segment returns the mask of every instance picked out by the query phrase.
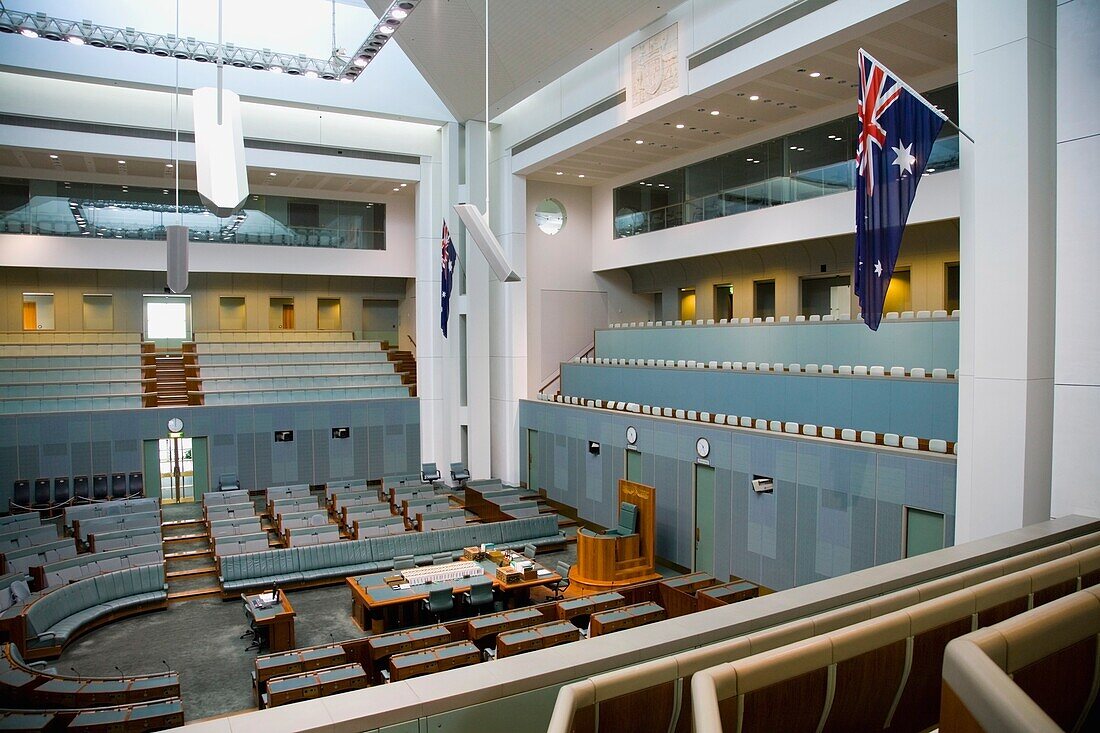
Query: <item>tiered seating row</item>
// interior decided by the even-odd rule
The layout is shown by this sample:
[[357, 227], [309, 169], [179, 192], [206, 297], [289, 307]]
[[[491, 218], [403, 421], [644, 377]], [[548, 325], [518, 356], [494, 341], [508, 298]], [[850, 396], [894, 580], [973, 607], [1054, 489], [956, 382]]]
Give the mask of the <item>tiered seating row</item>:
[[17, 414], [34, 412], [140, 408], [143, 385], [140, 363], [140, 342], [130, 334], [119, 334], [122, 338], [115, 340], [111, 334], [93, 334], [89, 336], [104, 336], [107, 343], [98, 342], [87, 335], [69, 335], [70, 342], [57, 342], [58, 335], [46, 342], [42, 339], [20, 339], [19, 343], [5, 343], [0, 351], [0, 414]]
[[[834, 322], [854, 320], [848, 314], [834, 315], [805, 315], [772, 317], [743, 317], [739, 319], [708, 319], [636, 322], [617, 322], [609, 324], [608, 328], [638, 328], [729, 325], [754, 325], [779, 323]], [[953, 310], [949, 313], [945, 310], [920, 310], [916, 311], [888, 312], [884, 314], [884, 320], [900, 320], [959, 319], [960, 310]], [[855, 320], [862, 320], [861, 314], [857, 314]]]
[[295, 343], [300, 342], [346, 342], [354, 340], [354, 333], [350, 331], [269, 330], [240, 332], [234, 331], [196, 331], [194, 337], [196, 342], [205, 343], [219, 343], [228, 342], [232, 343], [269, 342]]
[[905, 378], [946, 380], [950, 378], [958, 379], [959, 373], [957, 369], [950, 373], [944, 368], [934, 368], [929, 371], [922, 367], [907, 368], [900, 366], [887, 367], [882, 366], [815, 364], [782, 363], [727, 361], [720, 362], [712, 360], [708, 362], [684, 359], [679, 360], [587, 357], [575, 357], [571, 363], [590, 365], [672, 368], [685, 369], [720, 369], [736, 371], [827, 376], [848, 376]]
[[930, 439], [871, 431], [766, 419], [657, 406], [643, 405], [632, 402], [596, 400], [559, 395], [550, 396], [540, 393], [538, 399], [567, 405], [632, 413], [644, 415], [780, 433], [787, 437], [801, 436], [867, 444], [944, 454], [958, 454], [958, 442], [941, 439]]
[[0, 333], [0, 344], [31, 344], [36, 345], [57, 343], [64, 344], [139, 344], [141, 340], [141, 334], [137, 332], [119, 332], [109, 331], [105, 332], [89, 331], [6, 331]]
[[354, 354], [383, 353], [380, 342], [372, 341], [348, 341], [334, 340], [293, 342], [281, 341], [246, 341], [234, 340], [218, 342], [196, 342], [198, 353], [203, 355], [252, 354], [306, 353], [313, 354], [350, 353]]

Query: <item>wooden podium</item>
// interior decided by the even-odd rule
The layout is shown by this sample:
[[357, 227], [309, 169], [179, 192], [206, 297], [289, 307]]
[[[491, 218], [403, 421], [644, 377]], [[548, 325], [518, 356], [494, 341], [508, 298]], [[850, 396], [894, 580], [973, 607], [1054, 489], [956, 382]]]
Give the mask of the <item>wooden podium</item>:
[[637, 526], [635, 534], [595, 534], [585, 530], [579, 531], [577, 537], [577, 561], [570, 574], [571, 584], [583, 591], [594, 591], [658, 579], [660, 575], [655, 572], [656, 507], [654, 487], [620, 479], [617, 507], [626, 502], [637, 507]]

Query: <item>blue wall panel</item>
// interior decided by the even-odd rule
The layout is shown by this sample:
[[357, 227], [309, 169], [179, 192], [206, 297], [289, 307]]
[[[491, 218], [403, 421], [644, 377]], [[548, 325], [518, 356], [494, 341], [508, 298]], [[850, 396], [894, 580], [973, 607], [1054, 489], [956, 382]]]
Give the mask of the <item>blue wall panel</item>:
[[946, 368], [950, 373], [959, 367], [959, 323], [957, 319], [883, 321], [878, 332], [872, 332], [861, 322], [802, 323], [613, 329], [596, 331], [596, 356], [609, 358], [684, 359], [727, 361], [872, 365], [935, 368]]
[[858, 376], [790, 374], [701, 369], [590, 365], [569, 363], [562, 365], [562, 393], [570, 396], [627, 402], [752, 417], [815, 424], [954, 441], [957, 435], [958, 387], [956, 380], [943, 380]]
[[[184, 420], [186, 437], [208, 437], [211, 483], [222, 473], [237, 473], [246, 489], [286, 483], [317, 483], [350, 478], [376, 479], [385, 473], [407, 473], [419, 470], [419, 404], [413, 397], [387, 400], [362, 400], [263, 405], [197, 406], [16, 415], [0, 417], [0, 500], [5, 508], [15, 480], [102, 473], [142, 471], [142, 441], [167, 437], [167, 419], [177, 416]], [[294, 430], [294, 442], [274, 444], [273, 430]], [[332, 440], [331, 427], [351, 427], [351, 437], [345, 440]], [[368, 454], [385, 455], [384, 460], [368, 461]], [[157, 482], [148, 479], [145, 486], [155, 486]]]
[[[719, 577], [738, 576], [778, 589], [808, 583], [900, 558], [902, 550], [901, 525], [904, 505], [945, 513], [948, 545], [954, 542], [955, 462], [953, 457], [794, 437], [539, 402], [520, 401], [521, 444], [529, 428], [540, 431], [539, 486], [553, 499], [578, 508], [581, 518], [608, 527], [616, 521], [617, 480], [622, 477], [627, 426], [634, 426], [638, 433], [637, 449], [642, 453], [642, 481], [657, 488], [657, 552], [661, 558], [691, 568], [694, 542], [694, 473], [696, 439], [706, 437], [712, 445], [708, 463], [715, 468], [715, 572]], [[775, 492], [756, 495], [750, 484], [754, 474], [775, 478]], [[601, 459], [589, 458], [587, 440], [601, 442]], [[529, 481], [526, 461], [522, 462], [522, 480]], [[592, 475], [598, 476], [600, 491], [593, 490]]]

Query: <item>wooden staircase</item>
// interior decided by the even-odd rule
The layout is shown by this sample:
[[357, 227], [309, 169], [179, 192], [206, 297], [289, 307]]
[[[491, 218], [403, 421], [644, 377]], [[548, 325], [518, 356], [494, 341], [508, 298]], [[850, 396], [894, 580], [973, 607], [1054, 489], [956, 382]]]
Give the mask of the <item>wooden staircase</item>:
[[391, 347], [388, 342], [383, 341], [382, 346], [387, 354], [388, 360], [394, 363], [394, 371], [402, 375], [402, 384], [409, 386], [410, 396], [417, 397], [416, 384], [416, 363], [415, 356], [409, 351], [399, 350], [395, 347]]
[[185, 343], [181, 349], [170, 349], [158, 350], [152, 342], [142, 343], [142, 363], [143, 407], [149, 407], [174, 405], [203, 404], [202, 394], [189, 394], [189, 390], [193, 392], [201, 389], [201, 379], [199, 375], [196, 355], [193, 343]]

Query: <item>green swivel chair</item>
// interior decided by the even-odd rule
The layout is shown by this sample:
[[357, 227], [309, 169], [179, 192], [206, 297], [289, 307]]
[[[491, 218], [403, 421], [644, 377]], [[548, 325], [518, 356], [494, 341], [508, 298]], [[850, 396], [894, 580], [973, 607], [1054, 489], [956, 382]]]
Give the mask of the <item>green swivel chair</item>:
[[618, 526], [608, 530], [605, 534], [609, 535], [624, 536], [632, 535], [637, 533], [638, 513], [637, 505], [627, 502], [622, 502], [620, 506], [618, 522]]

